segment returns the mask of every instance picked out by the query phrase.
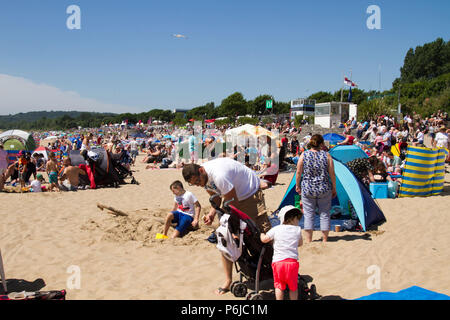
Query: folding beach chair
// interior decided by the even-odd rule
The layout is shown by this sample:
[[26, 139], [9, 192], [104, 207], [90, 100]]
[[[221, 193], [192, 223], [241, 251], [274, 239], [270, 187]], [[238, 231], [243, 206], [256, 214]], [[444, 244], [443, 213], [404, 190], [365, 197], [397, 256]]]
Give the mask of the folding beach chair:
[[4, 271], [3, 263], [2, 259], [1, 250], [0, 251], [0, 275], [3, 287], [5, 294], [7, 293], [6, 279]]

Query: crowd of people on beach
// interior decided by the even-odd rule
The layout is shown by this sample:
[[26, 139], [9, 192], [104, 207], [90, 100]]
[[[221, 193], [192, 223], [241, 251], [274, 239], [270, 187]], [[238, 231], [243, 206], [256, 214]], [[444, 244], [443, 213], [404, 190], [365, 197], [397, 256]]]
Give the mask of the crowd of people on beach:
[[[227, 131], [236, 126], [226, 125], [218, 127], [193, 125], [182, 128], [165, 125], [133, 129], [125, 127], [113, 128], [105, 127], [65, 133], [53, 133], [58, 137], [44, 146], [48, 152], [47, 157], [39, 153], [20, 151], [16, 161], [9, 163], [7, 153], [0, 144], [0, 191], [6, 186], [20, 186], [20, 192], [71, 191], [88, 188], [80, 185], [80, 176], [90, 175], [89, 166], [96, 157], [95, 149], [102, 149], [109, 154], [114, 155], [120, 165], [131, 172], [136, 165], [136, 160], [144, 163], [146, 169], [182, 168], [182, 177], [189, 186], [202, 186], [210, 196], [219, 195], [216, 205], [226, 203], [246, 213], [256, 224], [261, 232], [260, 240], [265, 243], [274, 241], [273, 271], [276, 299], [282, 299], [284, 290], [289, 287], [291, 300], [297, 298], [298, 253], [297, 249], [303, 242], [301, 229], [297, 226], [300, 218], [304, 216], [305, 243], [312, 242], [314, 215], [320, 213], [320, 227], [323, 242], [327, 241], [330, 228], [330, 213], [332, 200], [336, 195], [336, 180], [332, 158], [328, 151], [336, 145], [357, 145], [367, 154], [367, 158], [356, 159], [347, 163], [347, 167], [367, 186], [373, 182], [400, 181], [408, 145], [449, 149], [448, 113], [440, 112], [424, 119], [416, 113], [405, 115], [402, 120], [385, 115], [359, 122], [353, 118], [340, 125], [344, 139], [337, 142], [326, 142], [322, 135], [310, 132], [288, 120], [260, 124], [266, 133], [256, 137], [256, 145], [245, 139], [243, 144], [227, 145]], [[169, 188], [174, 196], [173, 207], [166, 220], [162, 236], [167, 237], [170, 227], [176, 225], [171, 237], [182, 237], [188, 230], [197, 228], [200, 220], [201, 205], [194, 194], [185, 188], [182, 182], [178, 180], [171, 183]], [[293, 206], [283, 208], [278, 214], [281, 225], [271, 228], [263, 190], [276, 186], [278, 174], [283, 171], [297, 171], [296, 191], [302, 198], [302, 211]], [[232, 261], [224, 254], [221, 259], [226, 279], [216, 290], [216, 294], [221, 295], [228, 292], [232, 283]], [[74, 166], [70, 155], [74, 150], [83, 156], [87, 163]], [[212, 207], [203, 218], [205, 225], [211, 225], [217, 213], [216, 208]], [[35, 140], [44, 141], [50, 133], [34, 133]], [[450, 158], [447, 151], [447, 163]]]

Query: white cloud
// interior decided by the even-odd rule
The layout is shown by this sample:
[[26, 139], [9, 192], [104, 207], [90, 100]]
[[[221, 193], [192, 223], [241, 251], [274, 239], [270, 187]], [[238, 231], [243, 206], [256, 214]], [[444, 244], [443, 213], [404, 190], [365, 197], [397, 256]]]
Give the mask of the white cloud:
[[78, 111], [123, 113], [126, 112], [139, 112], [135, 108], [131, 108], [121, 105], [104, 103], [94, 99], [81, 97], [77, 92], [71, 91], [64, 91], [58, 88], [45, 84], [39, 84], [25, 78], [12, 76], [4, 74], [0, 74], [0, 115], [15, 114], [20, 112], [39, 111]]

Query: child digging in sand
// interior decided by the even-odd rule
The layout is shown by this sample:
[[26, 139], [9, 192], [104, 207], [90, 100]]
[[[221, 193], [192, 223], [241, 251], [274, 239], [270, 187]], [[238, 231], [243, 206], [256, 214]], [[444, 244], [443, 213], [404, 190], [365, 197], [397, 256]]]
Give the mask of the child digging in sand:
[[281, 224], [274, 227], [265, 234], [261, 233], [261, 242], [267, 243], [273, 240], [273, 244], [274, 252], [272, 262], [273, 275], [274, 279], [275, 295], [277, 300], [284, 300], [284, 290], [289, 286], [289, 294], [290, 300], [298, 300], [298, 273], [299, 269], [298, 254], [298, 248], [303, 244], [299, 222], [302, 216], [301, 211], [295, 207], [290, 205], [282, 208], [278, 214]]
[[164, 229], [163, 235], [166, 236], [173, 221], [177, 225], [171, 237], [174, 238], [184, 235], [189, 226], [196, 228], [198, 225], [199, 217], [201, 209], [201, 205], [194, 195], [189, 191], [185, 190], [181, 182], [177, 180], [170, 185], [170, 189], [175, 196], [175, 201], [173, 209], [167, 216]]

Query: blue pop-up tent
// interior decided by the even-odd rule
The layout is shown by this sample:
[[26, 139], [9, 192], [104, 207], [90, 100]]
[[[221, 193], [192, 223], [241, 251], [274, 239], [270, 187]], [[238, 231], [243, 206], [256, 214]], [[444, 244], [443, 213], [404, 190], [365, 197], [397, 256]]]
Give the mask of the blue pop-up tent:
[[355, 145], [340, 145], [330, 149], [329, 154], [335, 159], [345, 164], [348, 162], [358, 158], [368, 158], [368, 156], [359, 146]]
[[450, 300], [450, 296], [437, 292], [429, 290], [417, 286], [413, 286], [406, 289], [401, 290], [397, 292], [377, 292], [370, 295], [361, 297], [355, 300]]
[[[372, 198], [369, 191], [353, 174], [343, 163], [337, 160], [333, 159], [336, 178], [336, 183], [337, 199], [344, 212], [348, 212], [348, 202], [350, 201], [353, 206], [364, 231], [367, 231], [368, 227], [386, 221], [384, 214]], [[295, 196], [298, 195], [295, 189], [296, 185], [296, 175], [295, 173], [282, 200], [278, 209], [280, 209], [287, 205], [295, 205]]]

